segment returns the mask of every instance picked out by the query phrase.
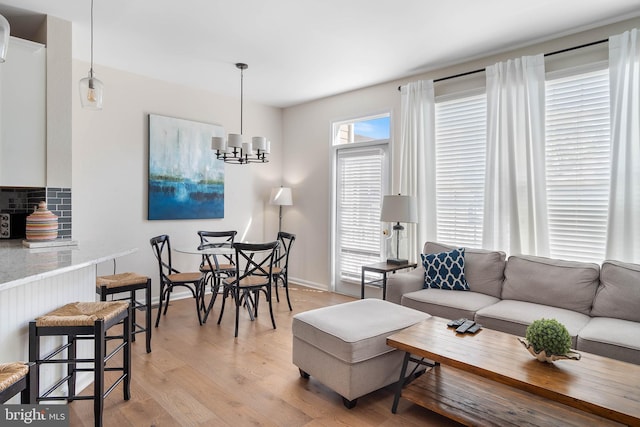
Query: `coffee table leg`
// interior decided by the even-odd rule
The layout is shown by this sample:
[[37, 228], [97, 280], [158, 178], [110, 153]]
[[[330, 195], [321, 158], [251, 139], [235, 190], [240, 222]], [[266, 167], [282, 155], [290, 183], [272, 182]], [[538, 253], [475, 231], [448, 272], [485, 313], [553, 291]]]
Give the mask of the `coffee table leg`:
[[391, 411], [395, 414], [397, 410], [397, 408], [404, 384], [405, 376], [408, 364], [411, 354], [408, 352], [406, 352], [404, 358], [399, 379], [396, 386], [396, 391]]

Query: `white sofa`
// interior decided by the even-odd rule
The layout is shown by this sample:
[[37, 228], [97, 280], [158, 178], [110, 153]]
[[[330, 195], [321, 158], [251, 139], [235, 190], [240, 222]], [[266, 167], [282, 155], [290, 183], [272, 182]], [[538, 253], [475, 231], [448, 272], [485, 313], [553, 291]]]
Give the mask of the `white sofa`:
[[[527, 326], [534, 320], [541, 318], [555, 318], [566, 326], [572, 337], [573, 349], [597, 354], [640, 365], [640, 265], [605, 260], [601, 268], [598, 264], [520, 255], [512, 255], [507, 261], [504, 252], [465, 248], [464, 273], [471, 290], [461, 291], [424, 288], [424, 269], [420, 267], [410, 272], [393, 275], [387, 279], [387, 300], [437, 316], [450, 319], [465, 318], [472, 319], [486, 327], [524, 337]], [[425, 254], [451, 251], [455, 247], [428, 241], [422, 250]]]

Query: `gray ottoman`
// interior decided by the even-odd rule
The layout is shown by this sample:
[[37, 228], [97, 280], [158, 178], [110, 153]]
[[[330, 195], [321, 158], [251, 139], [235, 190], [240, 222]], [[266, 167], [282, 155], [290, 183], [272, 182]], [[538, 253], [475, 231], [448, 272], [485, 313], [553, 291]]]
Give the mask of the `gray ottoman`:
[[386, 345], [386, 338], [396, 332], [429, 318], [429, 314], [378, 299], [365, 299], [308, 311], [295, 315], [292, 322], [293, 344], [293, 362], [299, 369], [301, 375], [305, 378], [312, 376], [342, 396], [346, 408], [354, 407], [359, 397], [398, 381], [403, 359], [404, 353]]

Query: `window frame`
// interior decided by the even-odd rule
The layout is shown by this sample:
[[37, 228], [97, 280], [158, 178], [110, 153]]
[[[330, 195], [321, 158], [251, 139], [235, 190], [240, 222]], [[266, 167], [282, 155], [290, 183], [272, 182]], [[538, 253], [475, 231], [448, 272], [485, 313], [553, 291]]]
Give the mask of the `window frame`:
[[[337, 120], [331, 122], [331, 156], [332, 160], [331, 181], [331, 209], [330, 216], [331, 220], [330, 259], [331, 272], [330, 283], [330, 288], [334, 291], [355, 296], [359, 294], [360, 280], [353, 280], [342, 284], [338, 279], [338, 264], [337, 260], [339, 240], [337, 235], [338, 219], [338, 187], [338, 155], [340, 151], [354, 151], [365, 150], [378, 147], [384, 151], [384, 158], [381, 195], [388, 194], [391, 189], [392, 163], [392, 153], [391, 144], [393, 132], [393, 117], [390, 111], [357, 117], [349, 120]], [[389, 116], [389, 139], [375, 139], [370, 141], [341, 144], [335, 144], [335, 140], [339, 126], [360, 121], [364, 121]], [[381, 261], [386, 257], [386, 246], [382, 232], [384, 223], [380, 222]], [[357, 283], [357, 289], [351, 287]]]

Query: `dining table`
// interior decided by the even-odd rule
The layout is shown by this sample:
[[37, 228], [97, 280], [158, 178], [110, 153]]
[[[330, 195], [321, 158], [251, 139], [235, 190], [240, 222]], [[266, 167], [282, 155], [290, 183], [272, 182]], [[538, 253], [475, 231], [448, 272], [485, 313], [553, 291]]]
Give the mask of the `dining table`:
[[[209, 258], [209, 261], [211, 268], [217, 271], [221, 263], [218, 260], [218, 256], [226, 256], [235, 255], [235, 249], [229, 245], [202, 248], [199, 244], [198, 246], [182, 246], [174, 247], [173, 250], [180, 253], [198, 255]], [[215, 301], [215, 295], [212, 295], [209, 303], [205, 309], [204, 304], [204, 293], [207, 279], [206, 275], [203, 275], [201, 284], [202, 288], [202, 309], [204, 314], [203, 323], [206, 323], [206, 321]], [[212, 292], [219, 292], [219, 289], [213, 290], [212, 288]], [[216, 272], [212, 270], [212, 274], [215, 276]]]

